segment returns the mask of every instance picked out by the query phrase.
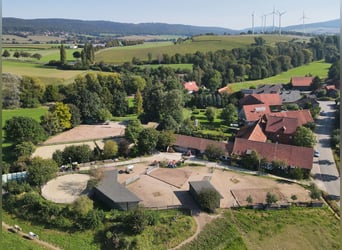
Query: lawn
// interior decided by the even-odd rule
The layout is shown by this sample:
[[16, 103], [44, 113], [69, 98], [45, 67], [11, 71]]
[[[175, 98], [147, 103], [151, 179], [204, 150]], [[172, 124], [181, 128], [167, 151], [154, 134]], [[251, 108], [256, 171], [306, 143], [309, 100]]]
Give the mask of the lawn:
[[[254, 43], [254, 36], [247, 36], [199, 36], [195, 37], [191, 40], [188, 40], [180, 44], [174, 44], [170, 42], [146, 43], [142, 45], [112, 48], [101, 50], [96, 53], [96, 61], [102, 61], [106, 63], [119, 64], [126, 62], [131, 62], [133, 57], [139, 58], [141, 60], [148, 60], [148, 53], [152, 53], [152, 59], [157, 59], [164, 54], [167, 54], [171, 56], [177, 53], [184, 55], [188, 53], [194, 53], [198, 51], [203, 53], [223, 49], [230, 50], [234, 48], [246, 47]], [[292, 40], [293, 36], [284, 36], [266, 35], [262, 37], [266, 40], [266, 44], [272, 45], [276, 42]]]
[[306, 65], [305, 65], [291, 69], [286, 72], [282, 72], [282, 73], [275, 76], [259, 80], [253, 81], [249, 81], [238, 83], [232, 83], [228, 85], [231, 92], [235, 92], [245, 88], [247, 89], [253, 86], [257, 86], [263, 84], [274, 84], [281, 83], [285, 84], [289, 83], [292, 76], [304, 76], [310, 74], [314, 76], [318, 76], [322, 79], [327, 78], [329, 67], [330, 69], [331, 64], [323, 61], [316, 61]]
[[29, 62], [23, 62], [19, 60], [15, 61], [11, 60], [3, 60], [2, 65], [2, 73], [12, 73], [18, 75], [24, 75], [39, 78], [43, 83], [48, 84], [65, 84], [70, 83], [74, 80], [76, 76], [87, 73], [86, 71], [78, 70], [59, 70], [54, 67], [49, 67], [39, 63]]
[[328, 208], [294, 208], [276, 211], [254, 210], [245, 209], [225, 211], [222, 217], [215, 220], [206, 226], [197, 239], [181, 248], [181, 250], [210, 249], [294, 249], [340, 249], [340, 238], [339, 233], [340, 225], [339, 220], [336, 219]]

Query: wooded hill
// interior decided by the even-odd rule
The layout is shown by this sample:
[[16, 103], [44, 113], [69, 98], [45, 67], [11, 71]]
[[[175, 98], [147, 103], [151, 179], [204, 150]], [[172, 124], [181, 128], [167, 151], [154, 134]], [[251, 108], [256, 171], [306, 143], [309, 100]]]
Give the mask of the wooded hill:
[[79, 34], [86, 34], [97, 35], [105, 33], [120, 35], [173, 35], [190, 36], [192, 35], [209, 33], [222, 34], [226, 33], [233, 34], [239, 33], [239, 31], [217, 27], [205, 27], [177, 24], [155, 23], [141, 23], [137, 24], [129, 23], [123, 23], [107, 21], [90, 21], [67, 19], [30, 19], [30, 20], [15, 18], [3, 18], [2, 22], [3, 24], [3, 34], [10, 34], [22, 32], [28, 32], [34, 34], [42, 34], [46, 32], [53, 32], [57, 33], [59, 32]]

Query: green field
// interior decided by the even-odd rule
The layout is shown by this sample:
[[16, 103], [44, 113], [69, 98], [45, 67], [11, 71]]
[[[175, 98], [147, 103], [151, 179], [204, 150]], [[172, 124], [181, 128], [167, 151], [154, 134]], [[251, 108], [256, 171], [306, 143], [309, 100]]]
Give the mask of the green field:
[[[57, 45], [51, 46], [53, 45], [48, 45], [51, 47], [46, 47], [46, 45], [36, 45], [34, 46], [20, 45], [20, 47], [8, 47], [4, 46], [2, 50], [3, 51], [6, 49], [10, 52], [11, 56], [6, 59], [2, 60], [5, 61], [11, 59], [19, 61], [30, 60], [34, 62], [41, 63], [47, 63], [52, 60], [59, 60], [60, 58], [60, 50], [55, 47], [59, 45]], [[30, 53], [32, 55], [36, 53], [41, 54], [42, 58], [39, 60], [32, 58], [27, 58], [19, 57], [19, 59], [13, 57], [13, 54], [17, 51], [22, 51]], [[70, 61], [75, 61], [75, 57], [74, 59], [73, 54], [76, 50], [77, 51], [81, 52], [82, 49], [67, 49], [66, 47], [66, 52], [67, 60]]]
[[[152, 53], [152, 58], [156, 59], [163, 54], [173, 55], [178, 53], [183, 55], [187, 53], [193, 53], [200, 51], [204, 53], [210, 51], [214, 51], [222, 49], [230, 50], [234, 48], [246, 47], [254, 43], [254, 36], [249, 36], [202, 36], [194, 37], [193, 40], [188, 40], [181, 44], [174, 44], [170, 42], [162, 42], [156, 43], [152, 46], [148, 43], [141, 45], [113, 48], [98, 51], [96, 54], [96, 61], [102, 61], [106, 63], [119, 64], [126, 62], [131, 62], [133, 57], [139, 58], [141, 60], [148, 60], [148, 53]], [[266, 40], [266, 44], [272, 45], [276, 42], [292, 40], [293, 36], [286, 36], [266, 35], [262, 37]]]
[[64, 84], [71, 83], [75, 78], [77, 76], [86, 72], [81, 70], [59, 70], [54, 67], [50, 67], [37, 63], [26, 62], [9, 60], [3, 60], [2, 65], [2, 73], [10, 73], [18, 75], [24, 75], [39, 78], [43, 83], [48, 84]]
[[239, 249], [317, 249], [340, 249], [341, 245], [339, 232], [340, 228], [340, 221], [333, 216], [331, 211], [327, 208], [291, 208], [277, 211], [251, 210], [244, 209], [238, 210], [227, 210], [222, 218], [217, 219], [205, 226], [204, 230], [200, 234], [194, 241], [181, 248], [181, 250], [212, 249], [230, 249], [234, 250]]
[[233, 83], [229, 84], [229, 89], [232, 93], [243, 89], [247, 89], [253, 86], [255, 87], [262, 84], [275, 84], [279, 83], [286, 84], [290, 82], [291, 77], [296, 76], [304, 76], [310, 74], [313, 76], [318, 76], [322, 79], [327, 78], [328, 71], [331, 65], [330, 63], [326, 63], [323, 61], [316, 61], [309, 64], [294, 68], [275, 76], [259, 80], [253, 81], [249, 81], [238, 83]]
[[42, 250], [49, 249], [40, 245], [33, 241], [24, 238], [19, 235], [12, 232], [8, 231], [3, 228], [2, 229], [1, 249], [12, 250]]

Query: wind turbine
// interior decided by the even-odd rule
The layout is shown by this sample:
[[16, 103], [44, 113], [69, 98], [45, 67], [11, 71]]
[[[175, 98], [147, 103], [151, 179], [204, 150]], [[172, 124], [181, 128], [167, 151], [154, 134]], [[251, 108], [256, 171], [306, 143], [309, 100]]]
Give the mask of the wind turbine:
[[252, 33], [254, 36], [254, 10], [251, 16], [252, 16]]
[[281, 12], [278, 10], [277, 9], [277, 13], [279, 17], [279, 35], [281, 35], [281, 19], [282, 15], [283, 15], [287, 12], [285, 11], [286, 12]]
[[275, 10], [275, 8], [273, 5], [273, 10], [270, 14], [274, 15], [273, 16], [273, 32], [275, 32], [275, 14], [277, 14]]
[[264, 33], [264, 15], [262, 15], [261, 18], [261, 33]]
[[302, 20], [303, 20], [303, 37], [305, 34], [305, 19], [309, 19], [310, 18], [306, 17], [304, 11], [303, 12], [303, 16], [299, 19]]

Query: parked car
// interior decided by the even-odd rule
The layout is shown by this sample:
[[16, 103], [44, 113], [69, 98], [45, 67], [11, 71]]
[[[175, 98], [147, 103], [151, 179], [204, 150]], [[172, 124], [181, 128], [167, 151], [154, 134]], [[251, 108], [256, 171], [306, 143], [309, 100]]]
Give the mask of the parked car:
[[314, 151], [314, 155], [315, 157], [319, 157], [320, 155], [319, 151], [315, 150]]

